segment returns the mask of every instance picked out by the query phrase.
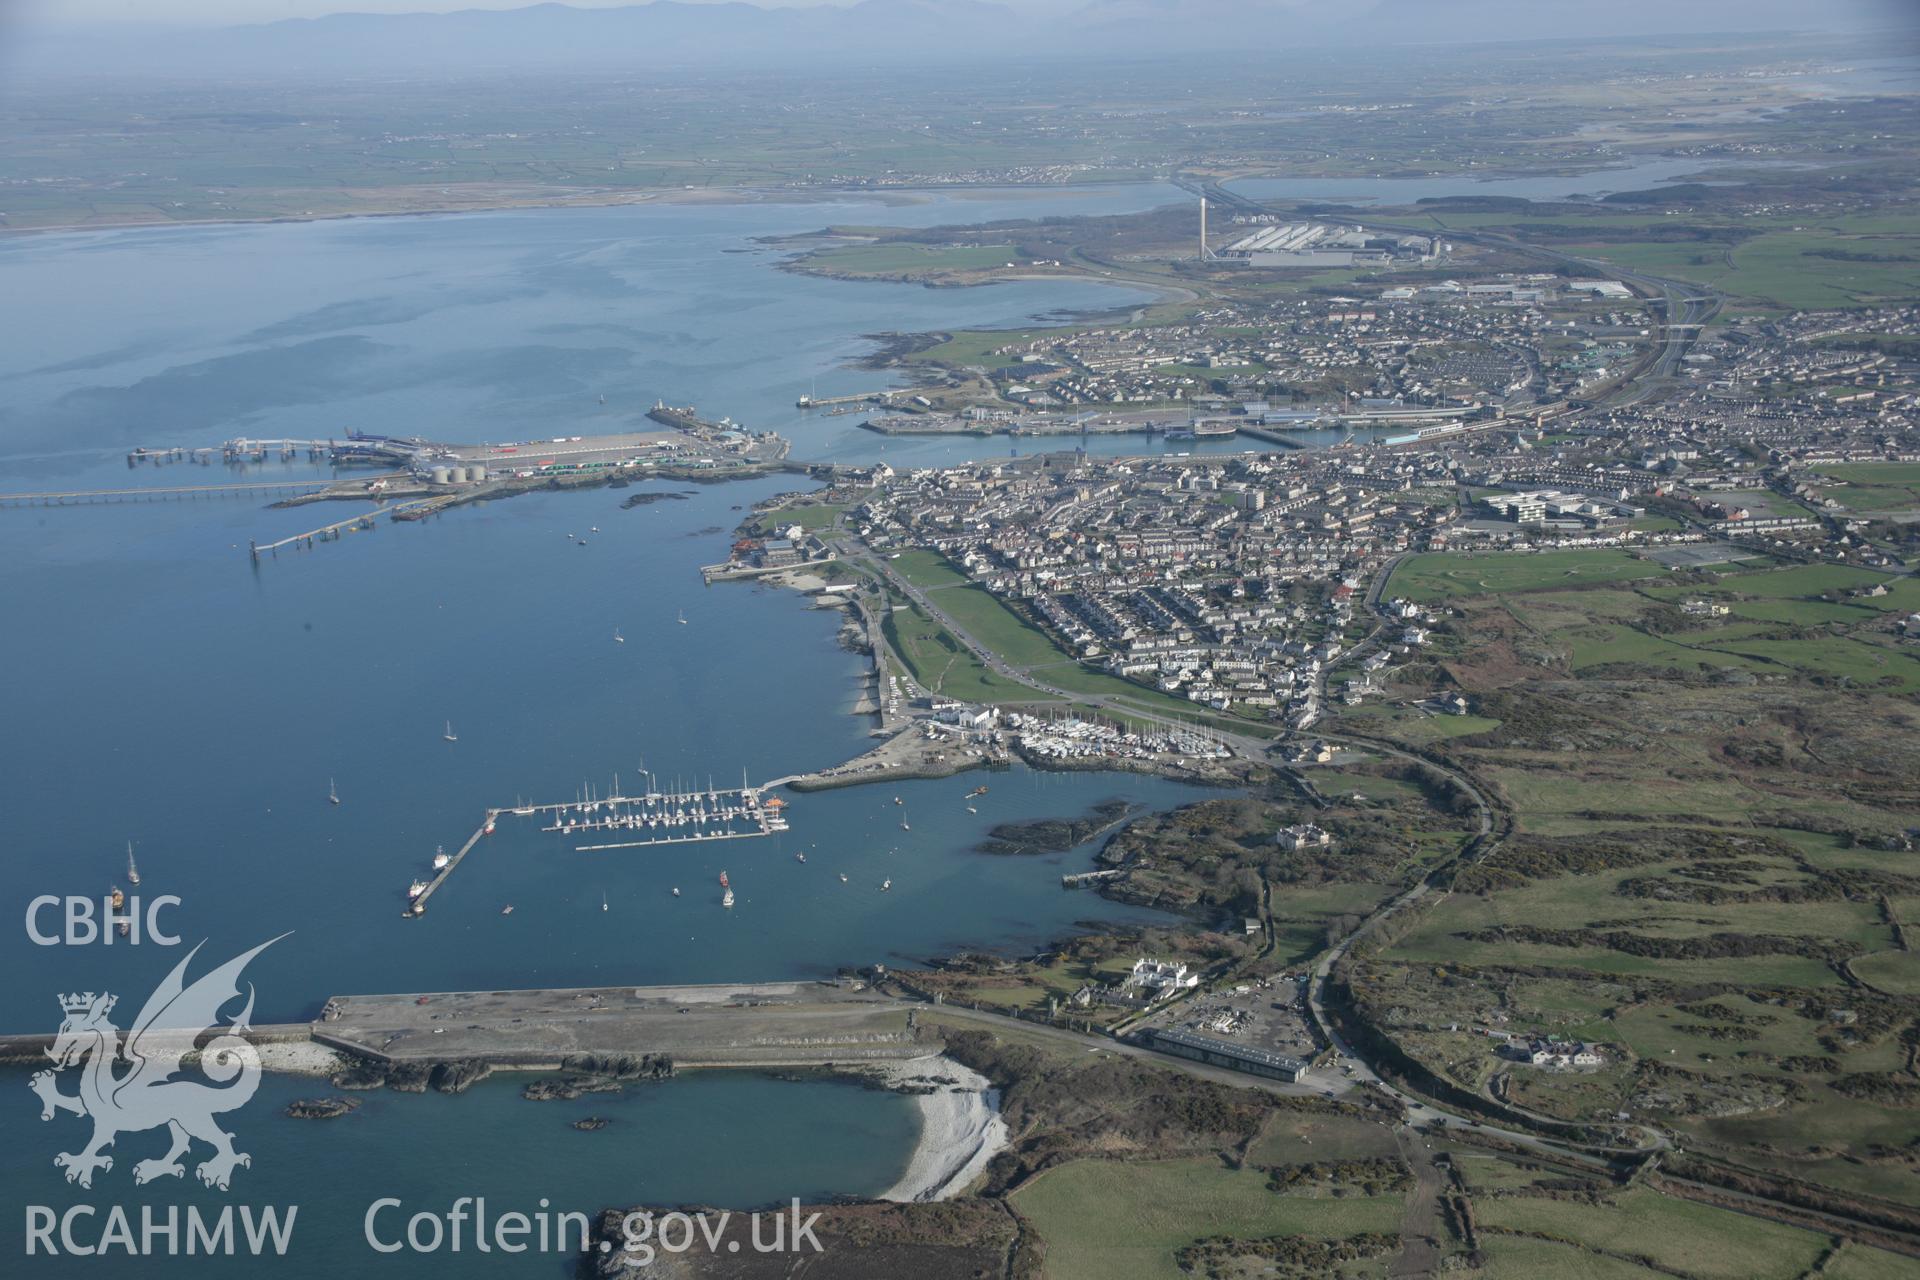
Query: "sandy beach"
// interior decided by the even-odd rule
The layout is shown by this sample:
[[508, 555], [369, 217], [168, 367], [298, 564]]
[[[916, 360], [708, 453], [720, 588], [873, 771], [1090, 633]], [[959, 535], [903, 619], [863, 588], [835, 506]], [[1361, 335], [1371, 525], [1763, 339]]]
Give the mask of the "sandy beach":
[[944, 1200], [960, 1194], [981, 1174], [990, 1159], [1007, 1145], [1008, 1129], [999, 1112], [999, 1097], [986, 1078], [952, 1060], [937, 1055], [888, 1064], [876, 1073], [892, 1087], [937, 1084], [935, 1091], [913, 1095], [921, 1117], [921, 1134], [902, 1178], [880, 1195], [882, 1199], [905, 1202]]

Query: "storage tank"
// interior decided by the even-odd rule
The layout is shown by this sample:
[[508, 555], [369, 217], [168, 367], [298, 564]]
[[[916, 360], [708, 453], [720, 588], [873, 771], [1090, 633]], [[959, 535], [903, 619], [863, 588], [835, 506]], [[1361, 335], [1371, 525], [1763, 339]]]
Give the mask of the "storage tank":
[[476, 465], [469, 468], [469, 476], [472, 482], [477, 483], [485, 482], [488, 477], [488, 469], [483, 465]]
[[449, 469], [445, 466], [433, 466], [430, 471], [430, 479], [433, 484], [444, 485], [449, 482]]
[[456, 466], [449, 469], [448, 479], [450, 483], [457, 485], [467, 483], [467, 469], [463, 466]]

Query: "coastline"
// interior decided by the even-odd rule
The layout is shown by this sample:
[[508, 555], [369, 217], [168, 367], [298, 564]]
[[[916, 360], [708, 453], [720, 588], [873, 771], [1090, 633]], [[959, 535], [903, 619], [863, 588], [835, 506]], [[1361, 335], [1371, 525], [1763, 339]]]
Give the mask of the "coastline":
[[416, 207], [377, 207], [322, 213], [216, 218], [131, 217], [122, 219], [23, 226], [0, 225], [0, 238], [163, 228], [292, 225], [378, 218], [423, 218], [567, 208], [593, 209], [655, 204], [681, 205], [824, 204], [855, 198], [901, 207], [931, 203], [932, 194], [962, 193], [958, 198], [989, 198], [985, 193], [1031, 193], [1033, 198], [1090, 186], [1124, 185], [1135, 177], [1067, 184], [931, 184], [913, 187], [883, 188], [854, 186], [793, 188], [762, 186], [687, 189], [668, 188], [637, 191], [596, 189], [560, 190], [527, 199], [479, 197], [474, 203]]
[[932, 1084], [933, 1090], [912, 1094], [922, 1122], [920, 1132], [906, 1169], [893, 1185], [876, 1198], [906, 1203], [946, 1200], [960, 1195], [979, 1178], [992, 1158], [1008, 1145], [1009, 1131], [999, 1111], [999, 1093], [983, 1075], [943, 1055], [886, 1063], [869, 1073], [885, 1087], [902, 1091]]
[[263, 1071], [278, 1074], [326, 1078], [348, 1065], [346, 1056], [314, 1040], [286, 1040], [260, 1043], [255, 1045]]

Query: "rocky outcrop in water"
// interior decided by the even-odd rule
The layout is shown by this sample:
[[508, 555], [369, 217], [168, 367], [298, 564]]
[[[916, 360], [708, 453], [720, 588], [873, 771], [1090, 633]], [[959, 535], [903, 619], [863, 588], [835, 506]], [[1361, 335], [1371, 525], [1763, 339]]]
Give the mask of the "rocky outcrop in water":
[[527, 1084], [521, 1092], [524, 1099], [539, 1101], [576, 1099], [587, 1093], [620, 1092], [624, 1086], [619, 1081], [605, 1077], [585, 1076], [562, 1076], [558, 1077], [544, 1077]]
[[481, 1059], [463, 1059], [439, 1062], [398, 1061], [389, 1063], [368, 1059], [352, 1059], [348, 1065], [332, 1075], [329, 1080], [336, 1088], [362, 1090], [384, 1087], [401, 1092], [423, 1093], [429, 1088], [443, 1093], [458, 1094], [492, 1074], [493, 1066]]
[[1044, 819], [997, 824], [989, 830], [987, 840], [976, 846], [976, 851], [996, 855], [1032, 855], [1063, 852], [1087, 841], [1125, 820], [1133, 808], [1126, 800], [1111, 799], [1096, 806], [1087, 814], [1078, 819]]
[[582, 1053], [564, 1056], [560, 1064], [563, 1071], [573, 1074], [605, 1077], [617, 1080], [650, 1080], [671, 1078], [676, 1072], [671, 1055], [649, 1053], [638, 1055]]
[[666, 491], [664, 492], [648, 492], [632, 494], [623, 500], [620, 505], [622, 509], [630, 509], [666, 500], [685, 500], [692, 495], [688, 493]]
[[285, 1109], [285, 1115], [294, 1118], [331, 1119], [350, 1114], [359, 1107], [359, 1100], [341, 1097], [298, 1099], [290, 1102]]
[[561, 1062], [564, 1074], [536, 1080], [523, 1087], [522, 1096], [530, 1100], [571, 1100], [587, 1093], [621, 1091], [623, 1082], [668, 1079], [676, 1073], [671, 1056], [650, 1054], [636, 1055], [568, 1054]]

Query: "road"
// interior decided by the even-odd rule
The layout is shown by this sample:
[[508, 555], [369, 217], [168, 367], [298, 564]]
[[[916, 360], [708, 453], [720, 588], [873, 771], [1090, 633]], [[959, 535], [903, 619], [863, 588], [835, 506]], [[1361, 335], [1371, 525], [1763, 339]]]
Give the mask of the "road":
[[921, 1004], [923, 1008], [937, 1011], [939, 1017], [975, 1023], [999, 1033], [1025, 1033], [1067, 1047], [1093, 1052], [1107, 1052], [1157, 1065], [1235, 1088], [1255, 1088], [1283, 1096], [1300, 1097], [1321, 1097], [1330, 1090], [1338, 1094], [1354, 1087], [1350, 1081], [1319, 1079], [1290, 1083], [1219, 1068], [1106, 1036], [1074, 1031], [1050, 1024], [1033, 1022], [994, 1012], [949, 1004], [933, 1005]]

